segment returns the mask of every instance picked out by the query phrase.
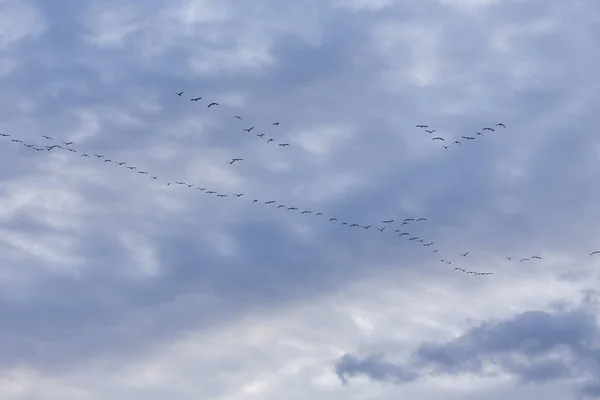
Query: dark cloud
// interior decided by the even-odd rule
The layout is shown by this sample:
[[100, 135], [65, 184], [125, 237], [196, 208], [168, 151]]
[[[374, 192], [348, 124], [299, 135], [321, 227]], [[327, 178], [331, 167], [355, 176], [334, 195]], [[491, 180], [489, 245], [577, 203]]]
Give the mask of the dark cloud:
[[381, 354], [362, 358], [349, 354], [342, 357], [336, 364], [335, 369], [342, 382], [347, 383], [348, 378], [364, 375], [376, 381], [403, 384], [432, 375], [443, 374], [455, 375], [470, 374], [482, 376], [491, 373], [504, 373], [512, 375], [525, 383], [542, 383], [578, 379], [587, 379], [583, 386], [576, 385], [579, 393], [593, 395], [598, 386], [594, 383], [600, 368], [600, 348], [598, 344], [600, 334], [595, 315], [581, 311], [567, 311], [559, 313], [550, 313], [539, 311], [531, 311], [522, 313], [508, 320], [484, 323], [468, 330], [455, 339], [444, 343], [424, 343], [415, 350], [406, 364], [398, 364], [385, 360]]

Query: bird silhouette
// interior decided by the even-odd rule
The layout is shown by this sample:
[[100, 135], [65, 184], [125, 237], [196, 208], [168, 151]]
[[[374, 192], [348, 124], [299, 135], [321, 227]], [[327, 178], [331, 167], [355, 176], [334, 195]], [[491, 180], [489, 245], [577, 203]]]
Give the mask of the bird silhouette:
[[289, 144], [287, 143], [280, 143], [282, 144], [278, 144], [278, 146], [285, 147], [285, 146], [289, 146]]
[[440, 140], [444, 141], [445, 140], [441, 137], [435, 137], [431, 139], [434, 140]]
[[370, 228], [372, 225], [365, 225], [367, 226], [362, 226], [362, 228], [366, 230]]
[[183, 91], [181, 92], [175, 93], [179, 96], [180, 96], [184, 93]]
[[426, 128], [429, 126], [425, 125], [416, 125], [417, 128]]
[[600, 251], [592, 251], [594, 252], [590, 253], [590, 256], [597, 254], [600, 254]]
[[51, 140], [53, 140], [52, 137], [46, 136], [42, 136], [45, 138]]
[[279, 124], [279, 122], [275, 122], [271, 124], [274, 126], [278, 126]]
[[393, 218], [392, 220], [387, 220], [381, 222], [385, 224], [386, 224], [394, 222]]
[[469, 140], [473, 140], [475, 139], [474, 137], [462, 136], [463, 139]]
[[458, 144], [462, 146], [462, 143], [461, 142], [457, 140], [458, 141], [454, 141], [453, 144]]
[[256, 134], [257, 137], [261, 137], [265, 136], [265, 133], [260, 133], [262, 134]]
[[506, 126], [502, 123], [498, 123], [494, 125], [496, 126], [500, 126], [506, 128]]
[[274, 139], [270, 139], [266, 142], [269, 143], [273, 141], [274, 141]]
[[520, 262], [527, 261], [529, 261], [529, 258], [524, 258], [520, 260]]
[[422, 221], [426, 221], [426, 218], [420, 218], [415, 221], [417, 222]]
[[190, 101], [196, 101], [196, 102], [202, 99], [202, 97], [197, 97], [195, 98], [191, 98]]
[[333, 217], [335, 218], [331, 218], [329, 219], [330, 223], [332, 221], [338, 221], [337, 218]]
[[265, 204], [272, 204], [276, 202], [274, 201], [269, 201], [265, 202]]
[[382, 232], [387, 228], [385, 227], [381, 227], [383, 228], [378, 228], [379, 231]]
[[243, 194], [243, 193], [238, 194], [234, 193], [234, 196], [238, 197], [238, 198], [244, 195]]
[[282, 208], [284, 208], [286, 206], [282, 204], [283, 205], [279, 205], [278, 204], [277, 209]]
[[468, 253], [469, 252], [467, 252], [463, 254], [461, 253], [460, 255], [464, 257], [466, 257]]
[[243, 120], [242, 117], [238, 116], [233, 117], [236, 119]]
[[538, 256], [534, 256], [530, 257], [533, 259], [537, 259], [541, 260], [542, 258]]
[[481, 129], [484, 130], [492, 131], [492, 132], [496, 130], [493, 129], [488, 127]]
[[238, 161], [242, 161], [244, 159], [238, 158], [233, 158], [232, 160], [227, 162], [227, 163], [232, 164], [233, 164]]
[[212, 106], [219, 106], [219, 103], [213, 102], [211, 103], [206, 107], [209, 108]]
[[244, 131], [249, 132], [253, 130], [254, 128], [253, 126], [249, 128], [243, 128]]
[[431, 134], [432, 133], [436, 131], [435, 129], [433, 130], [424, 130], [427, 132]]

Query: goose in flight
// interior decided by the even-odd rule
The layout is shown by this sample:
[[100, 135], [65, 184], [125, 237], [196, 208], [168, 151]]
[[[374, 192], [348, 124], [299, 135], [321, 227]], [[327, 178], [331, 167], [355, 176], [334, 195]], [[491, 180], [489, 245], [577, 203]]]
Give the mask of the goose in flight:
[[23, 141], [18, 139], [13, 139], [10, 141], [14, 142], [23, 143]]
[[[191, 184], [185, 184], [190, 188], [194, 186], [195, 185]], [[146, 172], [145, 172], [146, 174], [148, 173]]]
[[197, 97], [195, 98], [191, 98], [190, 101], [196, 101], [196, 102], [202, 99], [202, 97]]
[[271, 124], [274, 126], [278, 126], [279, 124], [279, 122], [275, 122]]
[[590, 253], [590, 256], [597, 254], [600, 254], [600, 251], [592, 251], [594, 252]]
[[405, 221], [403, 222], [407, 222], [414, 221], [414, 219], [412, 218], [407, 218], [403, 220]]
[[254, 202], [252, 203], [257, 203], [258, 201], [258, 199], [256, 199], [252, 201]]
[[83, 157], [89, 157], [89, 155], [84, 153], [85, 154], [80, 155]]
[[287, 210], [298, 210], [298, 208], [296, 207], [291, 207], [287, 208]]
[[409, 241], [417, 240], [420, 238], [418, 237], [413, 237], [409, 238]]
[[400, 229], [397, 229], [392, 232], [394, 233], [400, 233]]
[[456, 267], [452, 270], [454, 271], [459, 270], [463, 272], [466, 272], [466, 270], [462, 268], [458, 267]]
[[359, 224], [354, 223], [350, 225], [348, 226], [350, 227], [359, 227]]
[[206, 107], [209, 108], [212, 106], [219, 106], [219, 103], [213, 102], [211, 103]]
[[266, 142], [269, 143], [273, 141], [274, 141], [274, 139], [270, 139]]
[[440, 140], [444, 141], [445, 140], [441, 137], [435, 137], [431, 140]]
[[387, 224], [394, 222], [393, 218], [392, 220], [388, 220], [382, 221], [382, 223]]
[[10, 134], [6, 134], [2, 133], [4, 134], [0, 134], [0, 136], [6, 137], [10, 136]]
[[283, 208], [286, 206], [282, 204], [280, 205], [278, 205], [277, 209]]
[[53, 140], [52, 137], [46, 136], [44, 134], [43, 138], [51, 140]]
[[184, 93], [183, 91], [181, 92], [175, 93], [179, 96], [180, 96]]
[[155, 180], [159, 178], [157, 176], [153, 176], [149, 178]]
[[362, 228], [366, 230], [370, 228], [372, 225], [365, 225], [367, 226], [362, 226]]
[[206, 194], [214, 194], [217, 192], [213, 191], [206, 191]]
[[238, 194], [234, 193], [234, 197], [235, 196], [239, 198], [244, 195], [243, 194], [243, 193]]
[[541, 261], [542, 258], [538, 256], [533, 256], [530, 258], [535, 259], [540, 259]]
[[454, 144], [458, 144], [462, 146], [462, 143], [459, 141], [457, 140], [452, 143]]
[[244, 131], [249, 132], [253, 130], [254, 128], [253, 126], [249, 128], [243, 128]]
[[426, 218], [420, 218], [415, 221], [417, 222], [422, 221], [426, 221]]
[[285, 146], [289, 146], [289, 144], [287, 143], [282, 143], [278, 144], [278, 146], [285, 147]]
[[426, 128], [429, 126], [425, 125], [416, 125], [417, 128]]
[[463, 254], [461, 253], [460, 255], [464, 257], [466, 257], [468, 253], [469, 252], [467, 252]]
[[262, 134], [256, 134], [257, 137], [262, 137], [266, 134], [264, 133], [260, 133]]
[[436, 249], [432, 251], [434, 252], [432, 253], [435, 253], [440, 252], [438, 251], [440, 250]]
[[424, 247], [428, 247], [434, 244], [434, 242], [430, 242], [430, 243], [423, 244]]
[[94, 154], [95, 156], [99, 158], [103, 158], [105, 156], [98, 154]]
[[111, 162], [113, 161], [109, 159], [105, 159], [104, 161], [105, 163], [107, 162]]
[[483, 128], [482, 130], [495, 131], [493, 128], [485, 127], [487, 128]]
[[381, 232], [383, 232], [386, 228], [387, 227], [384, 227], [380, 228], [376, 228]]
[[201, 189], [201, 187], [197, 187], [197, 189], [201, 191], [205, 191], [207, 189], [203, 187]]
[[236, 119], [243, 120], [242, 117], [236, 115], [234, 118]]
[[449, 261], [445, 261], [447, 264], [451, 265], [453, 262], [453, 260]]
[[477, 135], [481, 136], [483, 134], [480, 132], [476, 132], [476, 136]]
[[504, 128], [506, 128], [506, 126], [502, 123], [498, 123], [494, 125], [496, 126], [500, 126]]
[[401, 224], [401, 226], [406, 225], [409, 223], [407, 221], [403, 221]]
[[227, 162], [227, 163], [232, 164], [236, 162], [237, 161], [241, 161], [244, 159], [239, 158], [236, 158], [232, 159], [233, 160]]
[[137, 168], [138, 167], [132, 166], [127, 166], [129, 167], [125, 167], [131, 170], [133, 170]]
[[524, 258], [520, 260], [520, 262], [527, 261], [529, 261], [529, 258]]
[[333, 217], [335, 218], [331, 218], [330, 217], [329, 222], [334, 221], [338, 221], [337, 218]]
[[427, 132], [431, 134], [432, 133], [436, 131], [435, 129], [433, 130], [424, 130]]
[[473, 140], [475, 139], [474, 137], [462, 136], [463, 139], [469, 140]]
[[310, 214], [313, 212], [309, 210], [304, 210], [306, 211], [301, 212], [301, 214]]
[[227, 197], [227, 195], [225, 194], [217, 194], [217, 197]]
[[125, 164], [125, 162], [117, 162], [117, 164], [121, 166]]
[[512, 257], [507, 257], [508, 260], [512, 260]]
[[444, 149], [448, 149], [450, 146], [443, 145]]
[[148, 172], [143, 171], [139, 171], [136, 173], [141, 174], [148, 174]]
[[274, 201], [269, 201], [265, 202], [265, 204], [272, 204], [276, 202]]
[[348, 225], [348, 222], [342, 222], [341, 224], [342, 226], [347, 225]]
[[314, 215], [318, 216], [323, 215], [321, 214], [323, 213], [319, 212]]
[[408, 236], [411, 234], [407, 232], [403, 232], [399, 234], [400, 238], [402, 236]]

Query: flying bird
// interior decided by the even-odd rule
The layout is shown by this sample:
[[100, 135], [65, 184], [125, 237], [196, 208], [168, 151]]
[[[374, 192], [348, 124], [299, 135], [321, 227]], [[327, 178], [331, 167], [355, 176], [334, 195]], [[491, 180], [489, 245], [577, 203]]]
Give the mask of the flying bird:
[[209, 108], [212, 106], [216, 106], [214, 105], [218, 106], [219, 104], [220, 103], [213, 102], [211, 103], [206, 107]]
[[202, 97], [198, 97], [190, 99], [190, 101], [198, 101], [202, 99]]
[[249, 128], [243, 128], [244, 131], [249, 132], [253, 130], [254, 128], [253, 126]]
[[458, 141], [454, 141], [453, 144], [458, 144], [462, 146], [462, 143], [461, 142], [457, 140]]
[[427, 132], [431, 134], [432, 133], [436, 131], [435, 129], [433, 130], [424, 130]]
[[237, 194], [234, 193], [234, 196], [238, 197], [239, 199], [239, 197], [243, 196], [243, 193]]
[[476, 132], [476, 135], [480, 135], [481, 137], [482, 133], [480, 132]]
[[80, 155], [83, 157], [89, 157], [89, 155], [84, 153], [85, 154]]
[[426, 221], [426, 218], [420, 218], [415, 221], [417, 222], [422, 221]]
[[318, 216], [323, 215], [321, 214], [323, 213], [319, 212], [314, 215]]
[[233, 117], [236, 119], [242, 120], [242, 117], [238, 116]]
[[462, 136], [463, 139], [469, 140], [473, 140], [475, 139], [474, 137]]
[[464, 257], [466, 257], [468, 253], [469, 252], [467, 252], [463, 254], [461, 253], [460, 255]]
[[540, 259], [541, 261], [542, 258], [538, 256], [533, 256], [530, 258], [535, 259]]
[[462, 268], [456, 267], [452, 270], [454, 271], [459, 270], [463, 272], [466, 272], [466, 270]]
[[524, 258], [520, 260], [520, 262], [527, 261], [530, 259], [528, 258]]
[[46, 136], [42, 136], [47, 139], [52, 140], [52, 137]]
[[366, 226], [362, 226], [362, 228], [366, 230], [370, 228], [372, 225], [368, 225]]
[[359, 227], [359, 224], [354, 223], [350, 225], [348, 226], [350, 227]]
[[494, 129], [487, 127], [482, 129], [483, 130], [496, 131]]
[[154, 180], [158, 179], [158, 177], [156, 176], [151, 176], [153, 177], [149, 177]]
[[279, 125], [279, 122], [275, 122], [271, 125], [275, 126]]
[[260, 133], [262, 134], [256, 134], [257, 137], [262, 137], [266, 134], [264, 133]]
[[306, 211], [301, 212], [301, 214], [309, 214], [313, 212], [309, 210], [304, 210]]
[[290, 207], [286, 210], [298, 210], [298, 208], [296, 207]]
[[266, 142], [269, 143], [273, 141], [274, 141], [274, 139], [270, 139]]
[[274, 201], [269, 201], [265, 202], [265, 204], [272, 204], [276, 202]]
[[436, 137], [431, 140], [440, 140], [444, 141], [445, 140], [441, 137]]
[[217, 197], [227, 197], [227, 195], [225, 194], [217, 194]]
[[427, 247], [428, 247], [434, 244], [434, 242], [430, 242], [432, 243], [427, 243], [422, 246]]
[[278, 205], [277, 209], [282, 208], [283, 208], [286, 206], [282, 204], [283, 205]]
[[387, 228], [385, 227], [381, 228], [378, 228], [379, 231], [382, 232]]
[[381, 222], [385, 224], [386, 224], [394, 222], [393, 218], [392, 220], [388, 220]]
[[332, 221], [338, 221], [337, 218], [333, 217], [335, 218], [331, 218], [329, 219], [330, 223]]
[[227, 162], [227, 163], [232, 164], [236, 162], [237, 161], [241, 161], [244, 159], [239, 158], [236, 158], [232, 159], [233, 160]]
[[494, 125], [496, 126], [500, 126], [506, 128], [506, 126], [502, 123], [498, 123]]
[[600, 251], [592, 251], [594, 252], [590, 253], [590, 256], [597, 254], [600, 254]]
[[404, 221], [406, 222], [413, 221], [415, 220], [412, 218], [406, 218]]
[[0, 136], [6, 137], [10, 136], [10, 134], [0, 134]]
[[125, 164], [125, 162], [117, 162], [118, 166], [119, 164], [120, 166]]
[[179, 96], [180, 96], [184, 93], [183, 91], [181, 92], [175, 93]]
[[425, 125], [416, 125], [416, 127], [421, 128], [426, 128], [429, 126]]
[[407, 236], [411, 234], [407, 232], [403, 232], [399, 234], [400, 238], [402, 236]]
[[282, 143], [278, 144], [278, 146], [285, 147], [285, 146], [289, 146], [289, 144], [287, 143]]
[[341, 225], [343, 226], [344, 225], [348, 225], [348, 222], [342, 222]]
[[448, 149], [450, 146], [443, 145], [444, 149]]

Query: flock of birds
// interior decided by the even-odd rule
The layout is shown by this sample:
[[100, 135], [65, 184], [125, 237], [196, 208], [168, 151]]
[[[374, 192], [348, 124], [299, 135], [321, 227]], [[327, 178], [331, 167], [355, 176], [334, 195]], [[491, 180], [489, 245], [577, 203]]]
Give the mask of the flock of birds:
[[[408, 231], [411, 226], [416, 226], [428, 220], [424, 217], [416, 218], [408, 217], [401, 220], [389, 219], [382, 221], [380, 226], [373, 229], [382, 232], [390, 232], [400, 238], [406, 238], [408, 242], [420, 244], [422, 248], [428, 249], [433, 253], [438, 253], [439, 249], [435, 248], [435, 242], [429, 241], [415, 234]], [[17, 143], [35, 151], [45, 151], [49, 152], [55, 150], [79, 153], [82, 158], [95, 158], [104, 163], [111, 163], [130, 170], [140, 175], [147, 175], [152, 180], [159, 180], [158, 176], [153, 175], [123, 161], [117, 161], [97, 153], [92, 154], [84, 153], [72, 147], [73, 141], [59, 141], [63, 144], [39, 145], [27, 143], [20, 139], [12, 138], [11, 142]], [[282, 209], [289, 212], [297, 212], [301, 215], [320, 217], [327, 221], [349, 229], [356, 229], [369, 230], [374, 224], [363, 225], [355, 222], [342, 220], [334, 216], [326, 217], [323, 213], [279, 203], [277, 200], [253, 198], [251, 203], [261, 203], [265, 205], [271, 205], [276, 209]], [[230, 195], [182, 181], [164, 181], [167, 186], [173, 185], [184, 186], [188, 188], [194, 188], [208, 195], [213, 195], [220, 198], [226, 198]], [[454, 267], [452, 270], [475, 276], [482, 276], [493, 275], [493, 272], [470, 271], [460, 267]], [[519, 262], [525, 262], [533, 260], [542, 260], [542, 257], [536, 255], [522, 258]], [[40, 135], [45, 141], [60, 142], [49, 135]], [[237, 198], [249, 198], [243, 193], [232, 193], [231, 196]], [[443, 258], [439, 262], [451, 265], [456, 261]], [[233, 164], [244, 159], [241, 158], [235, 158], [227, 163]], [[0, 137], [11, 138], [10, 134], [0, 132]], [[220, 106], [215, 102], [210, 102], [207, 107]], [[202, 97], [190, 98], [190, 101], [200, 101]], [[594, 251], [589, 256], [600, 255], [600, 251]], [[428, 125], [417, 125], [418, 128], [428, 128]], [[468, 253], [458, 253], [462, 257], [467, 257]], [[431, 134], [435, 132], [434, 128], [426, 131]], [[431, 140], [445, 140], [440, 137], [435, 137]], [[243, 129], [248, 132], [252, 131], [253, 127]], [[483, 130], [495, 131], [493, 128], [484, 128]], [[495, 125], [506, 128], [501, 122]], [[182, 96], [184, 92], [177, 92], [177, 96]], [[462, 145], [459, 140], [452, 143]], [[464, 137], [468, 140], [475, 139], [471, 137]], [[242, 120], [240, 116], [235, 116], [236, 119]], [[508, 260], [513, 260], [513, 257], [507, 257]], [[283, 147], [289, 144], [279, 144]], [[268, 143], [275, 140], [270, 138]], [[279, 121], [272, 124], [279, 125]], [[263, 137], [264, 133], [258, 136]]]
[[[271, 143], [275, 143], [280, 147], [287, 147], [291, 144], [287, 143], [277, 143], [275, 139], [271, 137], [266, 137], [265, 139], [266, 133], [256, 133], [255, 137], [265, 140], [267, 144]], [[254, 126], [246, 127], [241, 130], [247, 133], [251, 133], [255, 128]], [[210, 108], [216, 106], [220, 106], [220, 104], [216, 102], [209, 102], [206, 108]], [[188, 100], [197, 102], [203, 99], [203, 97], [193, 97]], [[244, 161], [240, 158], [235, 158], [227, 162], [232, 164], [238, 161]], [[242, 117], [236, 114], [233, 118], [240, 121], [244, 121]], [[281, 123], [278, 121], [271, 123], [272, 126], [277, 126]], [[186, 92], [176, 92], [175, 94], [180, 97]]]
[[[495, 129], [491, 127], [485, 127], [481, 129], [482, 132], [479, 131], [475, 132], [475, 136], [461, 136], [461, 139], [468, 141], [476, 139], [476, 136], [483, 136], [483, 131], [495, 132]], [[416, 125], [417, 128], [420, 128], [431, 135], [437, 130], [435, 129], [426, 129], [430, 127], [427, 125]], [[453, 145], [464, 146], [460, 140], [455, 140], [449, 145], [442, 144], [443, 148], [447, 150]], [[433, 141], [440, 141], [445, 142], [444, 138], [440, 136], [436, 136], [431, 139]], [[497, 123], [493, 126], [498, 127], [507, 128], [503, 123]]]

